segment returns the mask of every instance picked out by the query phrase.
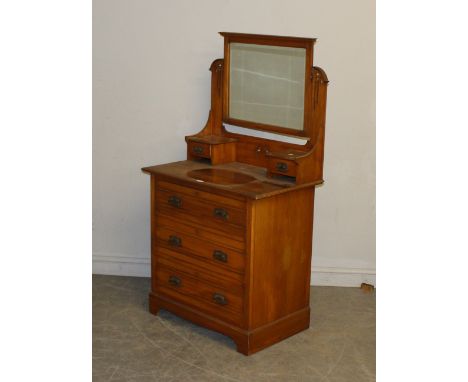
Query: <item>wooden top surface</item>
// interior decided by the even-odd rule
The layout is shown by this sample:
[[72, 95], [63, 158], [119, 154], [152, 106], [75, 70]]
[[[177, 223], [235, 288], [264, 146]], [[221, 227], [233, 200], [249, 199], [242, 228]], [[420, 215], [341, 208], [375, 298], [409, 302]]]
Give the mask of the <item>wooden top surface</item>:
[[212, 145], [230, 143], [237, 142], [237, 139], [218, 135], [206, 135], [204, 136], [190, 136], [186, 137], [186, 140], [191, 141], [210, 144]]
[[[213, 193], [230, 195], [236, 197], [244, 197], [254, 199], [261, 199], [267, 197], [302, 188], [310, 187], [323, 183], [321, 181], [296, 185], [293, 179], [280, 178], [270, 178], [266, 176], [266, 169], [261, 167], [254, 166], [243, 163], [235, 162], [213, 166], [206, 162], [186, 160], [171, 163], [142, 168], [143, 172], [163, 178], [169, 179], [177, 183]], [[252, 181], [246, 182], [244, 181], [252, 176]], [[236, 184], [236, 179], [243, 181]], [[228, 174], [232, 171], [238, 174]]]
[[239, 38], [260, 39], [265, 39], [281, 41], [293, 41], [316, 42], [317, 38], [308, 38], [304, 37], [286, 36], [268, 35], [256, 34], [252, 34], [232, 32], [220, 32], [218, 33], [224, 37]]

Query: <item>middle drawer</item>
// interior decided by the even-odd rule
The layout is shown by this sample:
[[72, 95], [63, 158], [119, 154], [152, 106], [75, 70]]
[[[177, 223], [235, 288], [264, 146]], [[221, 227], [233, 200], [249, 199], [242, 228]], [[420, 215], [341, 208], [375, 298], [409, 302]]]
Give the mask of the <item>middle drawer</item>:
[[157, 246], [167, 248], [187, 255], [191, 255], [203, 260], [215, 266], [239, 273], [243, 273], [245, 268], [245, 257], [242, 253], [238, 252], [233, 249], [223, 245], [190, 235], [178, 229], [166, 225], [169, 220], [165, 219], [158, 219], [162, 224], [156, 227], [156, 239]]

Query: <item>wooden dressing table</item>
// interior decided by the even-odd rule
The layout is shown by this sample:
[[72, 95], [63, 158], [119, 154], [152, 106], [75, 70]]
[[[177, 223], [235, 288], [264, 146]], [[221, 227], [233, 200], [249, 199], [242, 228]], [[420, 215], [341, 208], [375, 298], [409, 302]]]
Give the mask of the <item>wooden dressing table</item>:
[[[201, 326], [223, 333], [234, 340], [240, 353], [249, 355], [309, 327], [310, 310], [309, 303], [314, 196], [315, 186], [322, 183], [327, 79], [324, 70], [313, 66], [313, 47], [316, 39], [227, 33], [220, 33], [224, 38], [224, 59], [216, 59], [211, 66], [211, 108], [206, 126], [197, 134], [186, 137], [188, 160], [143, 168], [151, 177], [151, 290], [149, 296], [149, 310], [155, 315], [161, 307]], [[228, 132], [222, 123], [302, 138], [306, 141], [305, 145], [296, 144]]]

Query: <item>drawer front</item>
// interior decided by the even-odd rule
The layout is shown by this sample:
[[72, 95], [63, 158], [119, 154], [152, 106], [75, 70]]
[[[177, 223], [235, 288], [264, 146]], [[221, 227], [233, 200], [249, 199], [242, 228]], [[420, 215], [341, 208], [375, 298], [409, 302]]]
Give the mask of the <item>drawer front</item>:
[[227, 206], [233, 207], [239, 209], [245, 209], [245, 201], [227, 197], [203, 191], [198, 190], [193, 188], [183, 186], [178, 184], [160, 180], [157, 183], [156, 188], [158, 189], [170, 191], [181, 194], [190, 196], [217, 204], [221, 204]]
[[242, 254], [224, 246], [191, 236], [176, 230], [161, 226], [156, 228], [156, 242], [158, 246], [162, 247], [188, 255], [194, 255], [218, 267], [233, 271], [240, 273], [244, 273], [245, 263], [245, 256]]
[[207, 144], [203, 143], [199, 143], [190, 141], [189, 143], [188, 141], [188, 151], [190, 155], [197, 157], [206, 158], [210, 158], [211, 156], [211, 146]]
[[212, 265], [200, 260], [195, 257], [184, 255], [184, 254], [161, 247], [156, 247], [153, 258], [153, 263], [166, 268], [175, 269], [192, 277], [204, 281], [209, 284], [217, 286], [239, 296], [243, 296], [244, 280], [244, 275], [223, 269], [218, 266]]
[[280, 159], [274, 159], [270, 158], [268, 162], [268, 170], [272, 173], [290, 176], [296, 177], [296, 163], [293, 161], [284, 160]]
[[195, 225], [185, 224], [188, 222], [179, 220], [163, 213], [156, 214], [152, 235], [155, 236], [158, 229], [158, 227], [166, 227], [191, 236], [194, 236], [205, 242], [208, 241], [215, 244], [230, 248], [240, 253], [245, 253], [245, 243], [243, 239], [231, 235], [220, 231], [214, 228], [206, 227], [199, 224]]
[[245, 218], [245, 209], [241, 209], [226, 205], [219, 202], [192, 196], [171, 190], [166, 190], [161, 188], [156, 191], [156, 209], [166, 215], [201, 226], [205, 225], [238, 237], [244, 237]]
[[179, 270], [157, 266], [155, 273], [157, 286], [156, 288], [157, 292], [165, 295], [209, 314], [222, 318], [233, 323], [239, 324], [242, 317], [243, 306], [242, 297], [213, 285], [187, 275]]

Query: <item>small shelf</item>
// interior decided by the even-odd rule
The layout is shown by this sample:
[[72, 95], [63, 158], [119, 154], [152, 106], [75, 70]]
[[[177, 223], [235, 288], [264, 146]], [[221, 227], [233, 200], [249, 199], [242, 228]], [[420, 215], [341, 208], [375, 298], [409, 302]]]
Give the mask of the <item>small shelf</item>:
[[192, 136], [186, 137], [187, 141], [191, 141], [201, 143], [205, 143], [211, 145], [216, 145], [221, 144], [232, 143], [237, 142], [237, 139], [216, 135], [208, 135], [204, 136]]
[[296, 160], [296, 159], [304, 156], [308, 153], [307, 151], [289, 150], [284, 150], [286, 151], [282, 151], [270, 152], [266, 153], [266, 156], [276, 158], [288, 160]]

